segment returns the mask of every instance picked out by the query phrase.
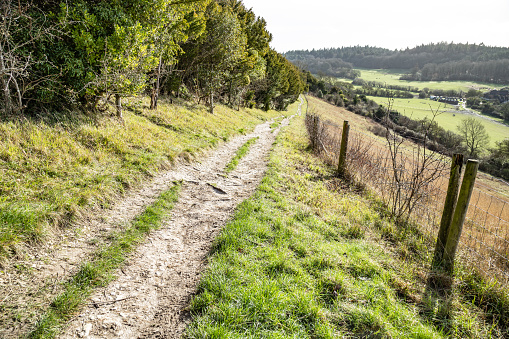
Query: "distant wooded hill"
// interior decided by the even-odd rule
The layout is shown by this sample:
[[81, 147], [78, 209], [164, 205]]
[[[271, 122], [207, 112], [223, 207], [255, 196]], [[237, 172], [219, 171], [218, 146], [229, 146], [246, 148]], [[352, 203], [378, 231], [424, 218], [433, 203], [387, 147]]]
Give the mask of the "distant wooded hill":
[[376, 69], [406, 69], [410, 72], [401, 78], [405, 80], [430, 81], [465, 80], [505, 84], [509, 84], [509, 47], [492, 47], [481, 44], [458, 44], [442, 42], [418, 46], [412, 49], [394, 50], [367, 46], [363, 47], [359, 46], [312, 50], [300, 50], [290, 51], [285, 54], [286, 58], [296, 65], [313, 73], [339, 77], [354, 78], [360, 76], [353, 67]]

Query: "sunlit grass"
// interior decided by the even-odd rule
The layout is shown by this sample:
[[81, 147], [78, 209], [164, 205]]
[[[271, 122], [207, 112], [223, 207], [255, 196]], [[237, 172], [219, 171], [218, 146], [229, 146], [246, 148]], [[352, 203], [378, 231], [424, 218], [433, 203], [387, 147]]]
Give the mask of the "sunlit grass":
[[258, 124], [273, 117], [280, 116], [281, 112], [250, 109], [233, 110], [223, 106], [217, 106], [214, 115], [209, 114], [205, 106], [184, 104], [172, 105], [162, 100], [157, 111], [149, 111], [147, 99], [130, 101], [124, 114], [124, 124], [108, 116], [90, 118], [80, 113], [71, 118], [5, 121], [0, 123], [0, 256], [8, 256], [19, 244], [34, 243], [49, 235], [55, 227], [67, 226], [78, 216], [94, 208], [108, 207], [125, 192], [163, 169], [169, 168], [177, 159], [190, 159], [199, 156], [200, 152], [227, 140], [233, 136], [251, 130]]
[[225, 173], [229, 173], [234, 170], [237, 166], [239, 162], [248, 152], [252, 144], [253, 145], [259, 138], [260, 137], [256, 137], [250, 139], [240, 147], [237, 151], [235, 155], [225, 167]]

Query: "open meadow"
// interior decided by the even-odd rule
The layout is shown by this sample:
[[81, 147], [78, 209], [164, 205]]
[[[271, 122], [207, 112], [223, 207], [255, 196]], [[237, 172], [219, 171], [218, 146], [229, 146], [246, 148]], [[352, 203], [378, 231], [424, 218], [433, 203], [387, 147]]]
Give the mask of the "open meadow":
[[[435, 111], [438, 109], [440, 113], [435, 119], [438, 124], [445, 129], [457, 133], [457, 127], [463, 118], [472, 117], [481, 122], [484, 126], [490, 137], [490, 146], [494, 147], [496, 143], [509, 137], [509, 126], [505, 125], [483, 116], [475, 115], [466, 111], [456, 111], [455, 106], [434, 101], [427, 99], [415, 99], [395, 99], [392, 105], [392, 109], [396, 110], [401, 114], [416, 120], [427, 118], [431, 119], [433, 115], [432, 110]], [[381, 105], [387, 106], [388, 102], [387, 98], [375, 97], [367, 97]]]
[[[495, 88], [501, 88], [505, 85], [493, 84], [465, 81], [432, 81], [428, 82], [412, 81], [400, 80], [400, 77], [405, 74], [408, 70], [386, 69], [357, 69], [361, 71], [361, 78], [367, 81], [373, 81], [385, 83], [388, 85], [393, 85], [415, 87], [421, 90], [428, 87], [431, 90], [453, 90], [466, 92], [470, 89], [483, 90], [487, 90]], [[350, 83], [352, 79], [341, 79]]]

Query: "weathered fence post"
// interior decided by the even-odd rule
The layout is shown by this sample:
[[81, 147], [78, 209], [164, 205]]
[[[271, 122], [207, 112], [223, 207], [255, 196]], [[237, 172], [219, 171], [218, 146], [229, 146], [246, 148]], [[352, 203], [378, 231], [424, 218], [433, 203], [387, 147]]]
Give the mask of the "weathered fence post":
[[454, 260], [461, 234], [468, 207], [474, 186], [479, 163], [477, 160], [469, 160], [467, 164], [456, 207], [454, 213], [452, 221], [448, 233], [447, 240], [445, 244], [443, 265], [444, 269], [447, 273], [452, 274], [454, 269]]
[[451, 167], [450, 176], [447, 193], [444, 205], [439, 231], [436, 244], [434, 256], [432, 264], [432, 268], [436, 269], [441, 267], [443, 263], [443, 259], [444, 249], [456, 206], [461, 176], [461, 171], [463, 164], [463, 154], [455, 154], [452, 159], [452, 163]]
[[338, 165], [338, 174], [340, 175], [344, 175], [345, 173], [346, 156], [348, 143], [349, 131], [350, 126], [348, 121], [344, 121], [342, 134], [342, 138], [340, 147], [340, 151]]

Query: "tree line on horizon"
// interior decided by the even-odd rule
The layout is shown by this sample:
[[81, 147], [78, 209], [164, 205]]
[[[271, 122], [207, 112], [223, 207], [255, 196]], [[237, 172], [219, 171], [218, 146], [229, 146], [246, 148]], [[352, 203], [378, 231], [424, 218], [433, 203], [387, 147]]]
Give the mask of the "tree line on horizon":
[[305, 85], [301, 72], [284, 57], [269, 47], [272, 37], [263, 18], [257, 16], [239, 0], [136, 0], [130, 1], [110, 0], [41, 0], [36, 2], [28, 0], [4, 0], [0, 5], [0, 112], [6, 115], [38, 115], [44, 112], [57, 112], [63, 109], [84, 109], [88, 111], [101, 111], [113, 106], [118, 116], [122, 118], [122, 99], [130, 96], [147, 95], [151, 96], [151, 108], [156, 108], [159, 95], [168, 95], [207, 104], [212, 112], [216, 101], [238, 108], [244, 106], [283, 110], [303, 92]]
[[[352, 68], [387, 69], [405, 69], [409, 70], [408, 74], [402, 76], [401, 80], [428, 81], [450, 81], [455, 80], [476, 81], [503, 84], [509, 84], [509, 48], [488, 46], [481, 44], [469, 44], [441, 42], [420, 45], [416, 47], [399, 50], [393, 50], [369, 46], [360, 46], [306, 50], [295, 50], [286, 52], [285, 56], [293, 63], [313, 73], [354, 79], [357, 76]], [[336, 74], [347, 74], [350, 76], [340, 76]]]

